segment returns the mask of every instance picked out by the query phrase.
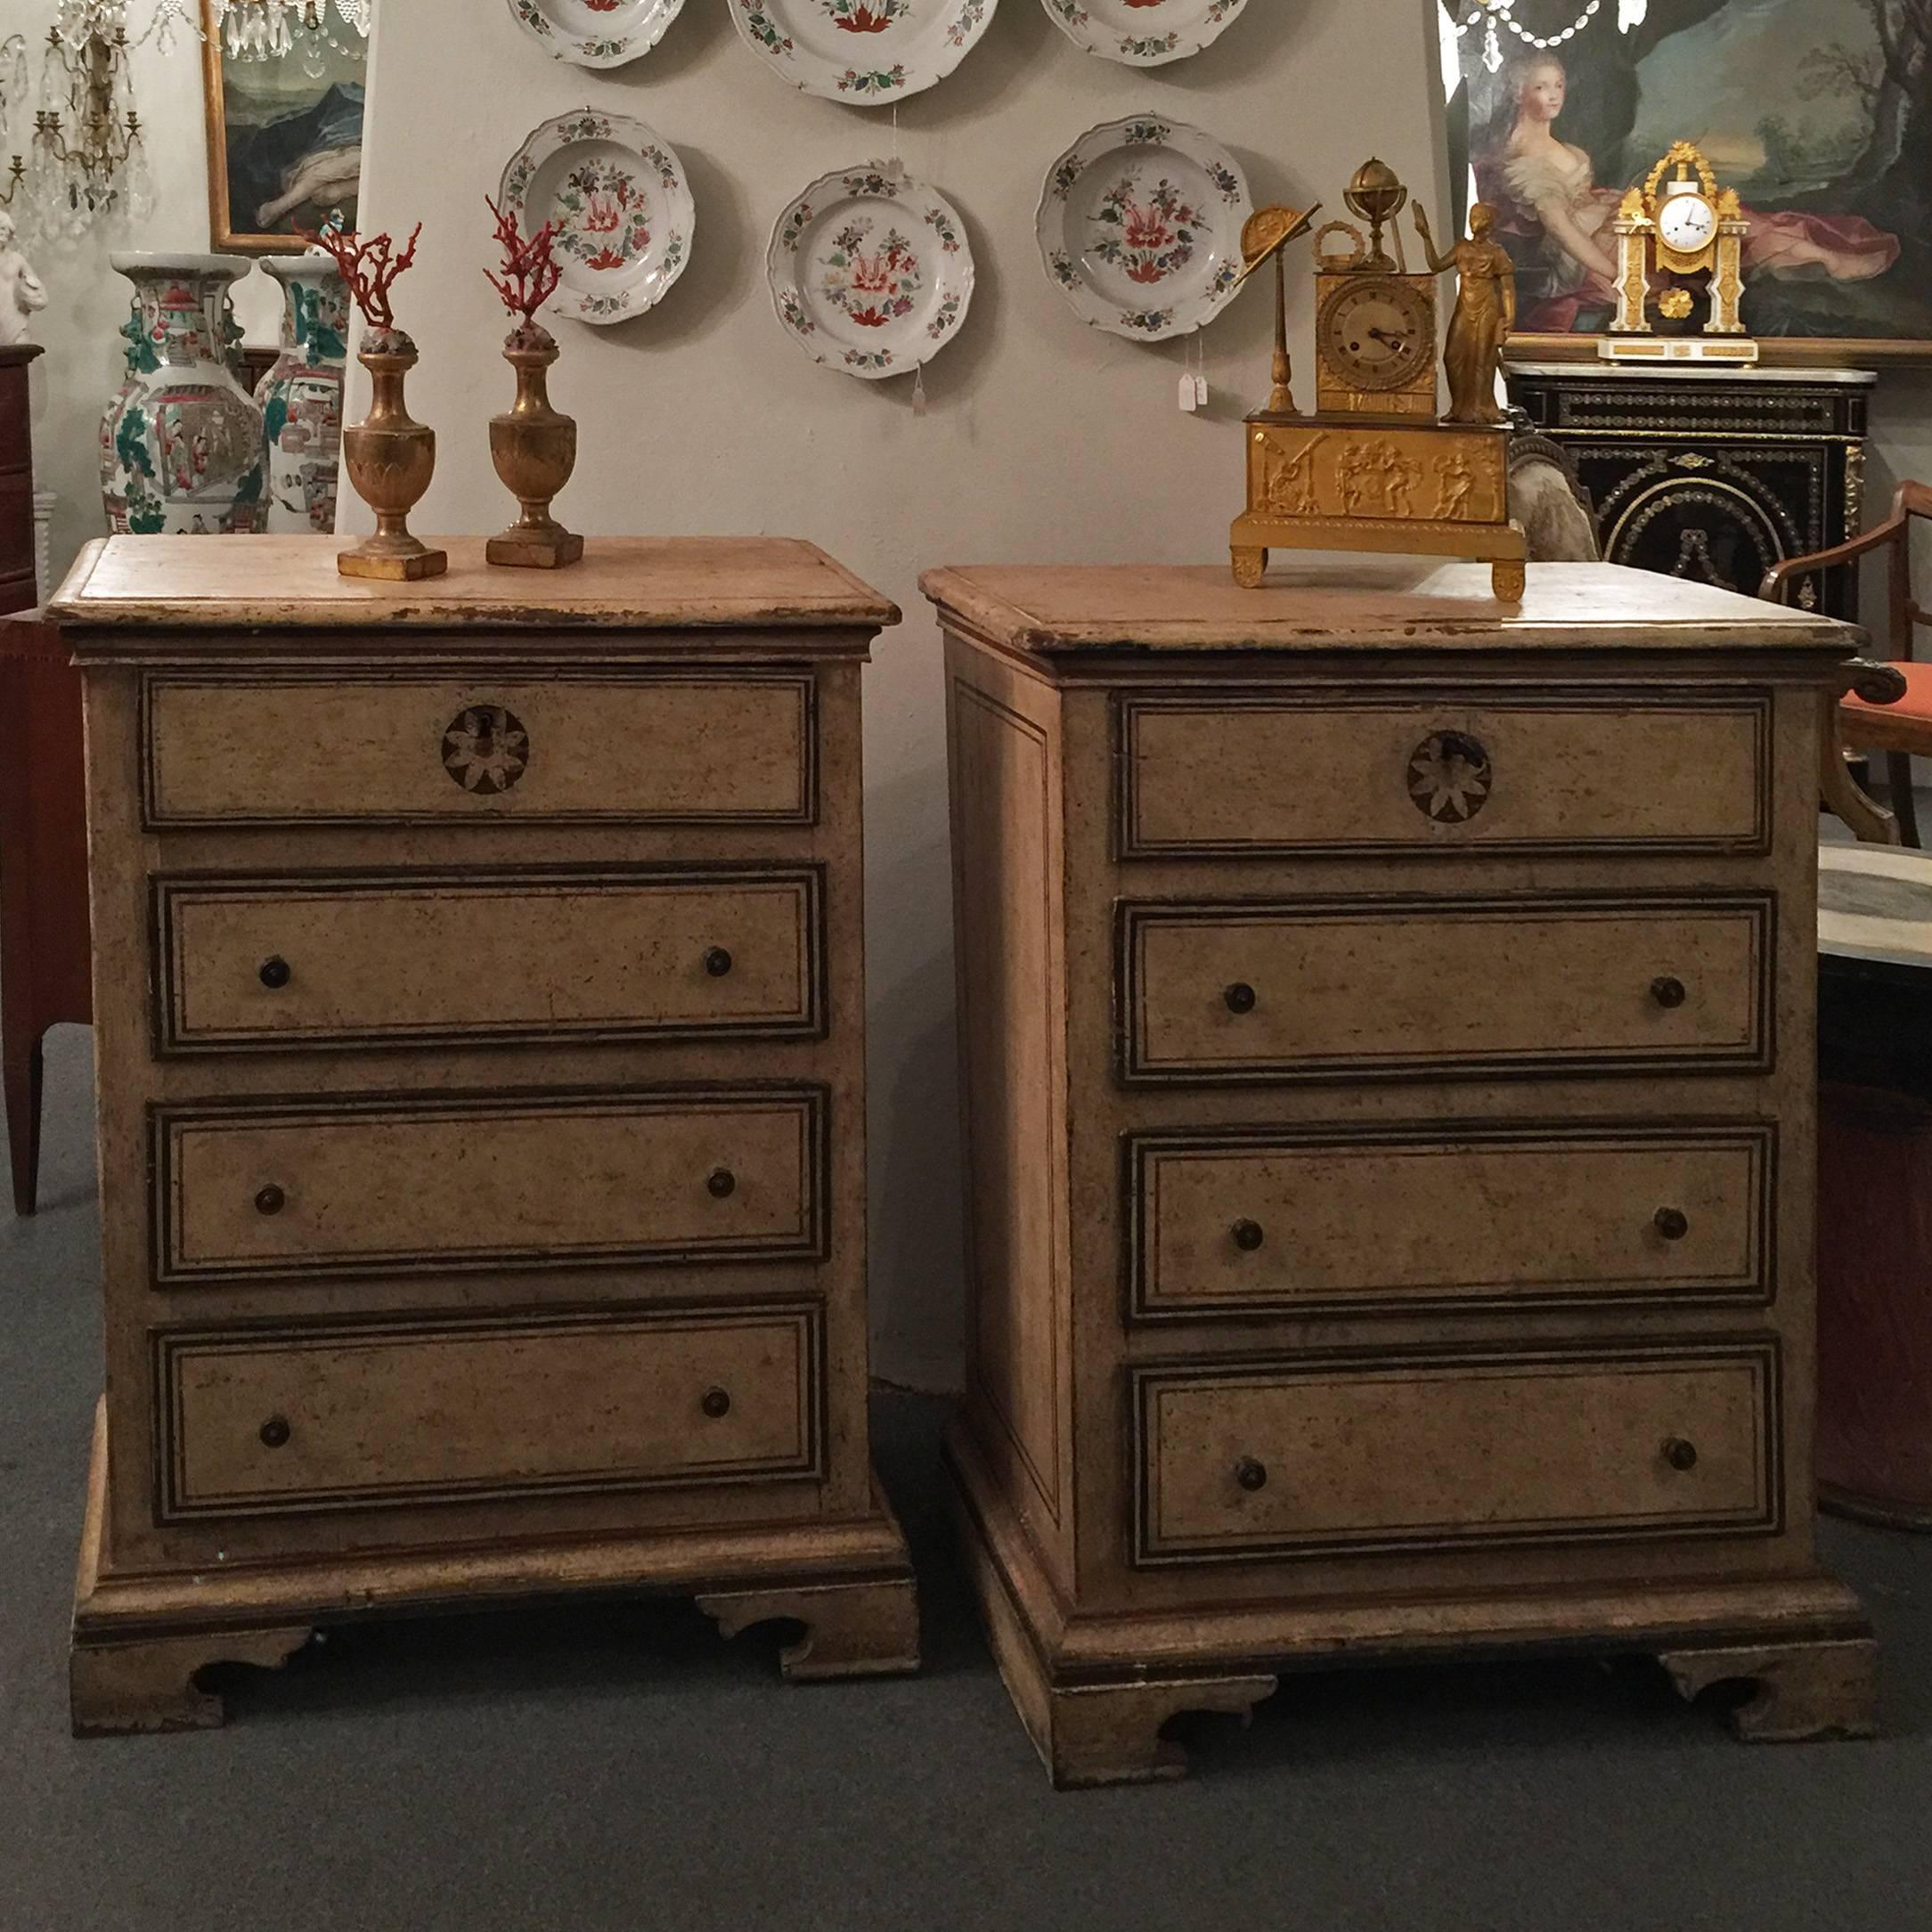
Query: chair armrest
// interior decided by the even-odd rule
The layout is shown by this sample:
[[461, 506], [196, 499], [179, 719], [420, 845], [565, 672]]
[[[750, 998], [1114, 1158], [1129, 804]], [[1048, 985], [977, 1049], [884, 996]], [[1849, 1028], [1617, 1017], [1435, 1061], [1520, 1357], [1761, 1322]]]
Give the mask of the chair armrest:
[[1857, 560], [1873, 551], [1903, 540], [1908, 520], [1905, 512], [1898, 511], [1868, 534], [1837, 546], [1781, 563], [1768, 570], [1762, 581], [1758, 594], [1762, 599], [1777, 603], [1786, 602], [1785, 588], [1792, 581]]

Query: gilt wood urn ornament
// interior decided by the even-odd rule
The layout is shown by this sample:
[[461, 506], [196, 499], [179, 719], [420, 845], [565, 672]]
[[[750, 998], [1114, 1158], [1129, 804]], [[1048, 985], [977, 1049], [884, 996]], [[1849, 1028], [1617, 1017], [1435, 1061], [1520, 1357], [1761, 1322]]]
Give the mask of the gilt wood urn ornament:
[[491, 456], [500, 480], [520, 501], [518, 520], [488, 541], [485, 553], [490, 564], [520, 567], [554, 568], [578, 561], [583, 553], [583, 537], [563, 527], [550, 513], [550, 500], [568, 483], [576, 456], [576, 422], [550, 405], [546, 373], [559, 354], [555, 339], [534, 316], [558, 288], [561, 275], [552, 252], [554, 228], [547, 223], [527, 240], [520, 234], [515, 216], [487, 198], [502, 251], [501, 273], [484, 273], [509, 313], [518, 318], [501, 352], [517, 373], [517, 394], [511, 410], [493, 416], [489, 425]]
[[363, 243], [355, 233], [328, 230], [310, 238], [334, 257], [367, 328], [356, 359], [371, 374], [373, 388], [370, 414], [342, 433], [347, 473], [357, 493], [376, 513], [377, 531], [337, 555], [341, 575], [391, 581], [413, 581], [444, 574], [447, 567], [447, 552], [427, 545], [407, 530], [407, 515], [428, 490], [435, 468], [435, 431], [409, 416], [404, 395], [404, 378], [419, 359], [415, 343], [395, 325], [388, 293], [396, 279], [412, 264], [420, 223], [399, 252], [387, 232]]

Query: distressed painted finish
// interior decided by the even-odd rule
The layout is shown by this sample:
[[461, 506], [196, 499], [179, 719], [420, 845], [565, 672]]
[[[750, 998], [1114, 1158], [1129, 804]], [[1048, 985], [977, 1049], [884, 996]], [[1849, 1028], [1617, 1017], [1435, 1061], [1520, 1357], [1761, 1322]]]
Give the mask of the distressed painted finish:
[[222, 1660], [274, 1664], [338, 1617], [628, 1588], [693, 1595], [730, 1631], [781, 1617], [808, 1626], [782, 1661], [792, 1677], [916, 1668], [917, 1617], [902, 1537], [870, 1474], [868, 1437], [859, 676], [874, 632], [897, 613], [806, 544], [604, 542], [534, 610], [461, 541], [441, 583], [384, 590], [337, 577], [330, 540], [259, 538], [250, 546], [106, 543], [83, 557], [56, 607], [86, 680], [107, 1358], [75, 1620], [71, 1682], [77, 1731], [163, 1729], [221, 1721], [198, 1673]]
[[1738, 1728], [1766, 1738], [1871, 1728], [1873, 1645], [1856, 1599], [1819, 1570], [1813, 1545], [1815, 789], [1822, 701], [1859, 633], [1828, 621], [1629, 571], [1535, 566], [1520, 613], [1492, 604], [1484, 569], [1397, 565], [1299, 571], [1285, 587], [1240, 592], [1215, 569], [939, 570], [923, 582], [946, 630], [971, 1281], [969, 1392], [948, 1447], [963, 1550], [1015, 1704], [1060, 1784], [1179, 1776], [1186, 1757], [1158, 1729], [1179, 1710], [1246, 1708], [1288, 1672], [1336, 1660], [1473, 1649], [1638, 1651], [1661, 1656], [1687, 1694], [1732, 1676], [1757, 1684]]

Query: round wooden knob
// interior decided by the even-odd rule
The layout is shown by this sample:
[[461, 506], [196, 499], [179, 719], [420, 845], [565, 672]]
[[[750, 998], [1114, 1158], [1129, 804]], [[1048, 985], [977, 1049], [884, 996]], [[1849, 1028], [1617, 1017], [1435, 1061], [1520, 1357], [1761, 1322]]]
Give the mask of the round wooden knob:
[[1688, 1471], [1697, 1466], [1698, 1452], [1694, 1444], [1687, 1439], [1679, 1438], [1670, 1438], [1663, 1444], [1663, 1453], [1666, 1460], [1675, 1471]]
[[721, 1167], [713, 1170], [707, 1178], [707, 1189], [713, 1197], [721, 1199], [730, 1196], [736, 1189], [735, 1175], [728, 1169]]
[[1265, 1465], [1254, 1457], [1243, 1457], [1235, 1464], [1235, 1476], [1237, 1484], [1243, 1491], [1253, 1493], [1264, 1488], [1268, 1480], [1268, 1472]]
[[1688, 1219], [1683, 1211], [1674, 1207], [1660, 1207], [1653, 1216], [1653, 1224], [1657, 1231], [1665, 1240], [1674, 1242], [1683, 1239], [1688, 1232]]
[[273, 1414], [263, 1423], [258, 1432], [260, 1439], [265, 1446], [273, 1448], [284, 1446], [289, 1440], [291, 1431], [288, 1420], [281, 1414]]
[[721, 978], [730, 973], [734, 961], [731, 954], [726, 948], [714, 946], [707, 950], [704, 956], [704, 968], [708, 975]]
[[263, 985], [271, 990], [280, 990], [289, 985], [292, 976], [291, 969], [286, 960], [279, 956], [272, 956], [262, 962], [258, 969], [258, 977]]
[[730, 1395], [722, 1389], [714, 1387], [705, 1393], [700, 1405], [702, 1412], [709, 1419], [720, 1419], [728, 1414], [731, 1406]]
[[1233, 1014], [1244, 1015], [1252, 1011], [1257, 1004], [1257, 994], [1251, 984], [1236, 982], [1227, 987], [1224, 993], [1225, 1004]]
[[1244, 1251], [1252, 1252], [1263, 1244], [1264, 1232], [1260, 1225], [1251, 1219], [1235, 1220], [1231, 1228], [1232, 1238], [1236, 1247]]
[[1657, 1005], [1663, 1009], [1674, 1009], [1683, 1006], [1687, 996], [1683, 982], [1678, 978], [1669, 975], [1659, 975], [1651, 983], [1651, 995]]
[[276, 1184], [267, 1184], [258, 1190], [253, 1200], [257, 1212], [267, 1217], [279, 1213], [285, 1204], [284, 1191]]

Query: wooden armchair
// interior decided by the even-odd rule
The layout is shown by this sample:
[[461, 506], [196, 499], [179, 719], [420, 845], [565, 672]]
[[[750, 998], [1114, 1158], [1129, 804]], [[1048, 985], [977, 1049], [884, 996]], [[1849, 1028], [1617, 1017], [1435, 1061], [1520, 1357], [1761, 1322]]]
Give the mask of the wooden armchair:
[[1911, 756], [1932, 756], [1932, 664], [1913, 662], [1913, 632], [1918, 626], [1932, 626], [1932, 614], [1914, 602], [1912, 581], [1912, 548], [1914, 526], [1922, 519], [1932, 525], [1932, 486], [1910, 480], [1900, 485], [1888, 518], [1868, 534], [1842, 545], [1781, 564], [1766, 574], [1759, 594], [1772, 601], [1789, 603], [1796, 585], [1819, 572], [1854, 562], [1881, 550], [1887, 553], [1887, 624], [1873, 640], [1887, 659], [1892, 679], [1850, 676], [1838, 711], [1843, 745], [1855, 752], [1877, 751], [1885, 753], [1892, 812], [1883, 812], [1857, 787], [1837, 754], [1826, 759], [1825, 797], [1863, 840], [1921, 846], [1912, 788]]

